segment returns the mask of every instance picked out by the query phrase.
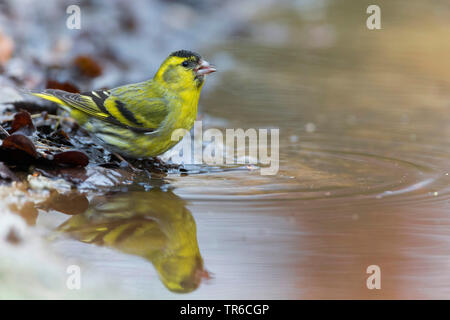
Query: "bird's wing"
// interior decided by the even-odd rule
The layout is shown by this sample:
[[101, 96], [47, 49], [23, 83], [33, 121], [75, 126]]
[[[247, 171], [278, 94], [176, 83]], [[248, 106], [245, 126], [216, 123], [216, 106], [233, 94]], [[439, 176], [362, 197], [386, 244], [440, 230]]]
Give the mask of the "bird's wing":
[[170, 102], [167, 96], [160, 88], [148, 81], [147, 82], [139, 83], [116, 88], [110, 91], [110, 98], [107, 99], [104, 104], [109, 113], [118, 120], [130, 126], [140, 128], [159, 128], [162, 123], [167, 117], [169, 113]]
[[107, 112], [103, 112], [98, 106], [92, 99], [89, 95], [71, 93], [61, 90], [52, 89], [48, 89], [41, 93], [30, 93], [33, 95], [59, 104], [64, 106], [82, 111], [87, 114], [101, 119], [106, 119], [108, 116]]
[[152, 97], [150, 92], [142, 89], [135, 85], [132, 85], [110, 90], [102, 90], [86, 92], [79, 94], [71, 93], [60, 90], [47, 89], [42, 93], [33, 93], [34, 95], [83, 112], [91, 116], [112, 124], [138, 132], [150, 132], [155, 131], [166, 117], [168, 113], [168, 105], [166, 99], [159, 97]]

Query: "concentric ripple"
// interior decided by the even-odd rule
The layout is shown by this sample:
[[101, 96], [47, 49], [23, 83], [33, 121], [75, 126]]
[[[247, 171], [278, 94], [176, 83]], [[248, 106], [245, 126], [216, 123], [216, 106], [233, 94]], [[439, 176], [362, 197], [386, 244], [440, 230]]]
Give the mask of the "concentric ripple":
[[[245, 200], [258, 199], [297, 199], [306, 200], [349, 197], [354, 198], [367, 197], [379, 199], [396, 197], [400, 198], [412, 195], [423, 197], [448, 197], [448, 190], [441, 190], [443, 180], [446, 176], [431, 167], [409, 161], [381, 155], [361, 152], [318, 148], [302, 147], [296, 153], [297, 162], [281, 161], [279, 173], [274, 176], [262, 176], [256, 168], [244, 166], [229, 168], [214, 168], [198, 167], [187, 176], [169, 178], [171, 184], [177, 188], [177, 192], [188, 198]], [[209, 174], [200, 174], [205, 171]]]

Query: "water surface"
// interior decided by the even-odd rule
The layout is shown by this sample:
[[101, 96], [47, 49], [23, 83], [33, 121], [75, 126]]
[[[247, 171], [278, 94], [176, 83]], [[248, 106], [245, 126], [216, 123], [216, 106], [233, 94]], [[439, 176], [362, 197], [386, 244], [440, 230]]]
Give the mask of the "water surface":
[[[450, 298], [450, 168], [450, 62], [449, 25], [450, 9], [445, 2], [382, 2], [382, 30], [370, 31], [365, 26], [365, 3], [358, 1], [330, 2], [308, 14], [281, 6], [267, 10], [253, 21], [248, 30], [236, 34], [207, 53], [219, 67], [226, 64], [222, 76], [201, 100], [201, 115], [221, 120], [223, 128], [280, 128], [280, 170], [276, 176], [261, 176], [258, 170], [220, 168], [215, 170], [192, 171], [187, 175], [171, 174], [161, 180], [148, 183], [153, 192], [169, 192], [164, 196], [151, 194], [138, 210], [133, 197], [147, 197], [142, 189], [120, 193], [125, 218], [146, 216], [151, 222], [142, 223], [141, 228], [153, 228], [151, 236], [135, 239], [137, 227], [122, 234], [122, 241], [137, 241], [125, 247], [102, 240], [98, 246], [76, 234], [53, 242], [54, 246], [66, 256], [82, 260], [90, 270], [103, 274], [131, 294], [123, 297], [156, 298], [272, 298], [276, 299], [341, 298]], [[199, 255], [184, 276], [193, 281], [184, 283], [189, 294], [174, 293], [161, 273], [161, 267], [141, 252], [151, 248], [164, 263], [173, 258], [163, 254], [167, 244], [183, 246], [188, 240], [191, 253], [175, 254], [178, 258]], [[380, 265], [382, 277], [382, 290], [368, 290], [366, 286], [368, 265]], [[171, 220], [170, 214], [157, 218], [163, 211], [187, 213], [191, 222], [179, 225]], [[100, 213], [93, 199], [83, 219], [94, 213], [105, 218], [109, 211], [117, 211], [117, 201], [111, 200], [112, 207]], [[177, 274], [181, 271], [166, 266], [165, 273]], [[177, 225], [168, 231], [163, 226]]]

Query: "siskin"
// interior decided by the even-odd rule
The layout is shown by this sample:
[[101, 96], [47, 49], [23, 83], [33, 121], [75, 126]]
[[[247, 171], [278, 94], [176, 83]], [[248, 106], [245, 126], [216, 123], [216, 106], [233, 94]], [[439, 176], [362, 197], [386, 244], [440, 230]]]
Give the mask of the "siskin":
[[71, 116], [84, 128], [91, 133], [96, 141], [110, 151], [132, 158], [154, 157], [163, 153], [175, 145], [178, 141], [172, 141], [172, 133], [178, 129], [190, 130], [193, 126], [197, 113], [198, 100], [204, 81], [205, 75], [217, 71], [197, 53], [185, 50], [172, 52], [162, 64], [153, 79], [139, 83], [126, 85], [109, 90], [94, 91], [78, 94], [71, 93], [60, 90], [48, 89], [41, 93], [31, 93], [36, 96], [56, 103], [69, 111]]

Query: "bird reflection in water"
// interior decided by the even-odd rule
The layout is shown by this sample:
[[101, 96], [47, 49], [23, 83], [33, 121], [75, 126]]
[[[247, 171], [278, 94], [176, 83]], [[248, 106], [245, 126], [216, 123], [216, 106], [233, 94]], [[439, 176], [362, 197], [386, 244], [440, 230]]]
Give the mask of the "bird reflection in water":
[[59, 230], [82, 242], [111, 247], [126, 253], [143, 257], [151, 262], [156, 269], [162, 282], [172, 292], [186, 293], [197, 289], [203, 279], [209, 279], [209, 274], [205, 269], [198, 245], [195, 221], [190, 211], [186, 209], [186, 202], [170, 191], [163, 191], [158, 188], [147, 192], [141, 191], [133, 191], [95, 198], [90, 202], [89, 207], [84, 213], [75, 215], [57, 228]]

